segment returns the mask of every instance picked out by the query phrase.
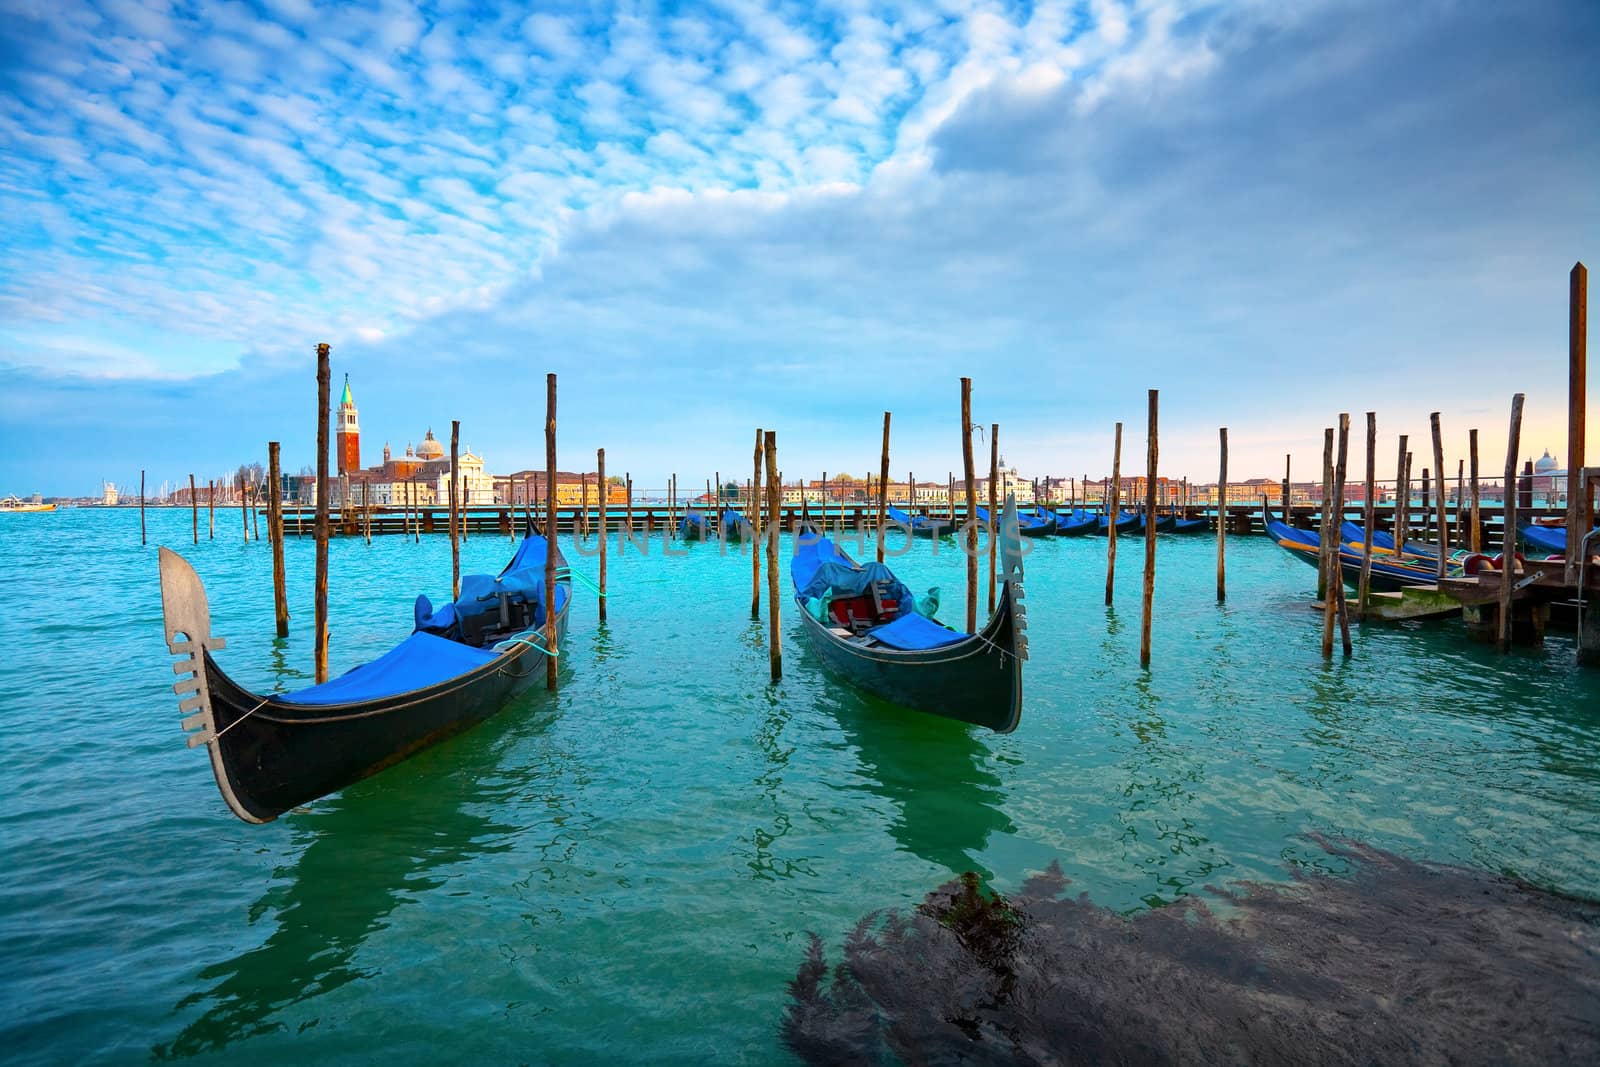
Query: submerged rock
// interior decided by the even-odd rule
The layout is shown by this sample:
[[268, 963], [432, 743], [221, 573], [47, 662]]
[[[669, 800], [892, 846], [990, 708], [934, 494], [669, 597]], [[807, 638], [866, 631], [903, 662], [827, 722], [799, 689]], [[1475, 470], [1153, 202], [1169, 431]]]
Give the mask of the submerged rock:
[[1600, 905], [1549, 893], [1483, 871], [1415, 862], [1371, 847], [1319, 839], [1318, 844], [1353, 863], [1350, 875], [1296, 872], [1286, 884], [1243, 883], [1220, 898], [1216, 911], [1199, 897], [1127, 916], [1062, 893], [1067, 883], [1056, 864], [1010, 897], [985, 894], [971, 873], [938, 888], [911, 914], [873, 913], [856, 926], [831, 972], [816, 936], [792, 986], [782, 1034], [791, 1049], [811, 1063], [1178, 1064], [1535, 1064], [1600, 1062]]

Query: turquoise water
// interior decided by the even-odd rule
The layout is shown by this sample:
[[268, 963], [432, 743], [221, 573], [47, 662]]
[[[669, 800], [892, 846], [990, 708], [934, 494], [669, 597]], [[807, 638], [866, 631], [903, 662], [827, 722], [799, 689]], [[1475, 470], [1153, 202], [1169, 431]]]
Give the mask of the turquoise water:
[[[1570, 635], [1504, 657], [1467, 642], [1455, 623], [1357, 629], [1354, 659], [1324, 664], [1308, 569], [1260, 538], [1229, 540], [1229, 602], [1214, 603], [1214, 540], [1162, 538], [1152, 671], [1137, 666], [1142, 540], [1119, 542], [1118, 609], [1103, 608], [1104, 539], [1039, 541], [1026, 566], [1032, 657], [1022, 727], [1004, 738], [905, 712], [834, 685], [804, 649], [791, 612], [784, 617], [784, 681], [769, 685], [764, 621], [749, 620], [750, 562], [698, 544], [683, 558], [612, 558], [610, 623], [598, 625], [592, 594], [579, 588], [558, 696], [535, 691], [477, 730], [263, 828], [234, 820], [218, 796], [204, 752], [184, 748], [161, 630], [155, 544], [183, 550], [206, 581], [225, 668], [250, 687], [301, 686], [310, 667], [312, 540], [287, 539], [293, 635], [273, 640], [269, 546], [239, 543], [236, 511], [218, 515], [218, 540], [190, 546], [187, 512], [152, 512], [152, 546], [140, 548], [136, 511], [0, 516], [0, 578], [13, 603], [2, 626], [11, 669], [0, 702], [0, 1044], [10, 1062], [205, 1060], [373, 1062], [784, 1061], [776, 1027], [810, 930], [834, 945], [869, 910], [911, 904], [953, 873], [973, 868], [1005, 890], [1054, 860], [1096, 902], [1128, 910], [1243, 878], [1284, 879], [1286, 865], [1327, 862], [1306, 831], [1347, 834], [1406, 855], [1499, 870], [1571, 893], [1600, 896], [1600, 672], [1575, 667]], [[448, 542], [391, 537], [332, 545], [332, 666], [336, 673], [383, 650], [409, 630], [412, 596], [448, 586]], [[893, 566], [916, 588], [943, 586], [945, 618], [960, 619], [963, 560], [921, 541]], [[464, 570], [497, 570], [511, 546], [485, 535], [464, 546]]]

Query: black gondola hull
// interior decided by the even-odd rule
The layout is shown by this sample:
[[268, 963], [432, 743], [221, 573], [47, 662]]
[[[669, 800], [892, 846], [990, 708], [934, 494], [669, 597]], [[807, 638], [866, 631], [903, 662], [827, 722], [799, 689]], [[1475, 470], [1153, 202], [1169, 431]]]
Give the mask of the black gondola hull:
[[990, 621], [980, 633], [957, 644], [931, 650], [901, 651], [884, 648], [868, 648], [834, 634], [796, 601], [810, 645], [828, 668], [858, 687], [895, 704], [919, 711], [982, 726], [1003, 734], [1015, 729], [1021, 717], [1023, 646], [1010, 584], [1002, 586], [1000, 603]]
[[[472, 672], [424, 690], [344, 706], [291, 704], [253, 694], [235, 683], [206, 653], [205, 666], [216, 725], [219, 784], [230, 801], [256, 821], [265, 821], [363, 779], [492, 717], [519, 694], [545, 678], [547, 656], [543, 651], [524, 644]], [[557, 649], [565, 645], [567, 609], [557, 619]]]

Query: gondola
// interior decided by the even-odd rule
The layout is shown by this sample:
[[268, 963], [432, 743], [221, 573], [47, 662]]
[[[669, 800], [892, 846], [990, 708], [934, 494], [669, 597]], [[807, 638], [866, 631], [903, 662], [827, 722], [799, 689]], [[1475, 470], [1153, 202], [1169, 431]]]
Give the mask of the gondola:
[[790, 566], [795, 598], [810, 646], [830, 669], [862, 689], [904, 707], [1008, 733], [1017, 728], [1022, 706], [1022, 664], [1027, 655], [1025, 613], [1022, 604], [1022, 555], [1014, 499], [1008, 498], [1000, 529], [1002, 580], [997, 607], [986, 625], [976, 634], [960, 633], [918, 612], [913, 594], [885, 565], [873, 562], [858, 564], [810, 524], [803, 525]]
[[690, 509], [680, 518], [677, 529], [677, 538], [686, 541], [702, 541], [715, 540], [717, 536], [716, 525], [708, 515], [698, 510]]
[[1055, 519], [1057, 535], [1070, 537], [1083, 536], [1094, 532], [1098, 523], [1098, 516], [1084, 509], [1075, 508], [1068, 510], [1052, 510], [1048, 512]]
[[[1433, 585], [1437, 582], [1437, 563], [1410, 563], [1390, 557], [1382, 559], [1374, 553], [1370, 569], [1370, 587], [1376, 591], [1396, 591], [1409, 587]], [[1315, 531], [1299, 530], [1276, 520], [1267, 519], [1267, 535], [1293, 556], [1315, 568], [1320, 567], [1320, 535]], [[1362, 568], [1362, 551], [1347, 544], [1340, 544], [1339, 558], [1344, 584], [1358, 587]], [[1447, 577], [1462, 574], [1461, 566], [1452, 565], [1447, 568]]]
[[[1171, 532], [1176, 528], [1176, 517], [1157, 515], [1154, 521], [1154, 527], [1157, 533]], [[1137, 521], [1134, 526], [1134, 532], [1143, 533], [1147, 531], [1146, 517], [1141, 511], [1137, 516]]]
[[913, 515], [890, 505], [886, 512], [889, 520], [910, 532], [913, 537], [933, 538], [951, 535], [956, 527], [947, 519], [943, 520], [927, 516]]
[[[1056, 532], [1055, 519], [1019, 513], [1017, 517], [1019, 536], [1033, 538], [1053, 536]], [[988, 508], [978, 505], [974, 512], [979, 522], [986, 524], [991, 520]]]
[[1214, 526], [1211, 520], [1204, 518], [1175, 518], [1171, 532], [1181, 535], [1201, 534], [1214, 530]]
[[[184, 677], [175, 685], [189, 746], [207, 745], [219, 789], [231, 810], [245, 822], [264, 823], [293, 808], [339, 790], [489, 718], [546, 673], [544, 570], [548, 545], [544, 537], [530, 532], [500, 575], [470, 575], [462, 578], [460, 597], [435, 612], [425, 596], [416, 598], [414, 632], [384, 655], [324, 683], [290, 693], [258, 695], [233, 682], [212, 655], [226, 644], [211, 633], [208, 599], [198, 575], [182, 556], [163, 547], [159, 563], [166, 638], [171, 654], [184, 657], [173, 669]], [[570, 575], [558, 548], [553, 548], [557, 572], [554, 594], [557, 649], [563, 647], [571, 598]]]
[[[1132, 532], [1140, 528], [1141, 516], [1138, 512], [1128, 512], [1124, 511], [1119, 513], [1116, 523], [1116, 529], [1119, 534]], [[1110, 522], [1107, 515], [1099, 515], [1096, 522], [1095, 533], [1102, 536], [1108, 536], [1110, 527]]]
[[[1436, 561], [1438, 557], [1438, 550], [1436, 546], [1411, 541], [1407, 541], [1404, 555], [1424, 560]], [[1378, 530], [1373, 530], [1372, 541], [1375, 553], [1394, 554], [1396, 542], [1393, 533]], [[1364, 527], [1356, 523], [1346, 520], [1341, 523], [1341, 537], [1350, 544], [1363, 544], [1365, 536]]]

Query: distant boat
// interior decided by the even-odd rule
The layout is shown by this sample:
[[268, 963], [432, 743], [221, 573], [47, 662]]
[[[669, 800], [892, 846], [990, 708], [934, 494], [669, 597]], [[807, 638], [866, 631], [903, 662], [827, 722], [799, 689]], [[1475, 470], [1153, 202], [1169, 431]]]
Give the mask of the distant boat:
[[954, 532], [954, 525], [947, 519], [939, 519], [927, 516], [910, 514], [891, 505], [886, 511], [889, 520], [908, 530], [915, 537], [931, 538], [949, 536]]
[[679, 522], [677, 533], [678, 539], [708, 541], [717, 540], [742, 541], [745, 525], [744, 517], [731, 508], [724, 508], [716, 518], [696, 509], [687, 510]]
[[[1017, 517], [1020, 536], [1033, 538], [1051, 536], [1057, 531], [1054, 519], [1032, 515], [1019, 514]], [[986, 523], [990, 522], [990, 513], [986, 507], [976, 506], [975, 515], [980, 522]]]
[[1564, 556], [1567, 548], [1567, 530], [1565, 525], [1546, 525], [1535, 523], [1519, 526], [1518, 531], [1522, 539], [1531, 549], [1553, 555]]
[[9, 496], [0, 500], [0, 513], [25, 513], [48, 512], [56, 510], [57, 505], [53, 503], [43, 503], [25, 502], [15, 496]]
[[290, 693], [258, 695], [233, 682], [212, 657], [225, 641], [211, 634], [209, 605], [202, 583], [188, 561], [162, 547], [159, 566], [166, 638], [171, 654], [184, 657], [174, 668], [189, 675], [175, 683], [189, 746], [207, 745], [217, 785], [230, 809], [245, 822], [261, 823], [380, 771], [494, 715], [513, 697], [546, 676], [544, 571], [547, 550], [555, 552], [556, 582], [554, 597], [558, 651], [564, 650], [570, 597], [570, 575], [559, 550], [530, 532], [500, 575], [465, 575], [460, 598], [434, 612], [426, 597], [416, 599], [414, 632], [385, 654], [324, 683]]
[[[1116, 529], [1119, 534], [1134, 531], [1140, 527], [1141, 519], [1140, 513], [1124, 511], [1119, 513], [1116, 523]], [[1099, 515], [1097, 521], [1095, 533], [1104, 536], [1109, 534], [1110, 522], [1106, 515]]]
[[1047, 514], [1053, 517], [1056, 524], [1056, 533], [1061, 536], [1073, 537], [1086, 535], [1094, 532], [1098, 523], [1098, 516], [1087, 509], [1075, 509], [1066, 510], [1047, 510]]
[[[1407, 587], [1432, 585], [1437, 582], [1437, 562], [1409, 562], [1391, 557], [1380, 557], [1375, 552], [1370, 565], [1370, 587], [1376, 591], [1396, 591]], [[1291, 555], [1315, 568], [1320, 567], [1320, 534], [1316, 531], [1300, 530], [1269, 518], [1266, 523], [1267, 535]], [[1344, 584], [1354, 587], [1359, 586], [1363, 555], [1358, 546], [1353, 547], [1347, 543], [1340, 546], [1339, 559]], [[1464, 572], [1459, 565], [1449, 564], [1445, 576], [1458, 576]]]
[[1021, 550], [1014, 499], [1009, 498], [1000, 525], [1002, 580], [997, 607], [986, 625], [976, 635], [957, 631], [919, 612], [912, 591], [882, 563], [858, 564], [809, 523], [802, 528], [790, 566], [794, 593], [810, 646], [831, 670], [858, 687], [900, 706], [1008, 733], [1017, 728], [1022, 708], [1022, 663], [1027, 653], [1021, 582]]

